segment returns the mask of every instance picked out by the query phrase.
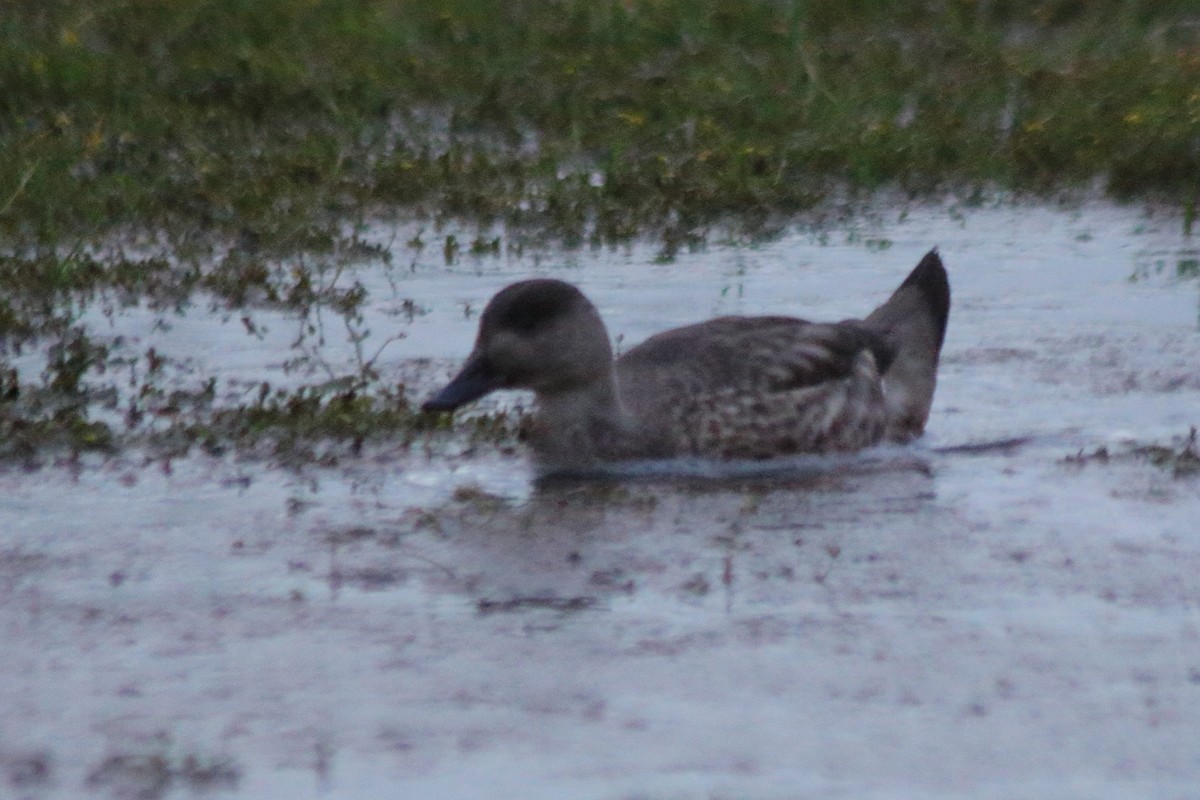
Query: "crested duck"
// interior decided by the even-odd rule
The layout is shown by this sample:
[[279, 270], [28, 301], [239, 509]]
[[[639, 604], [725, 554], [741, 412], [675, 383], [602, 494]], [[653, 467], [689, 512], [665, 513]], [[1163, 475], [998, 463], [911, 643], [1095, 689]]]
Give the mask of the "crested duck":
[[861, 320], [820, 323], [784, 316], [727, 316], [659, 333], [615, 359], [608, 334], [596, 308], [573, 284], [551, 279], [525, 280], [508, 286], [495, 295], [482, 314], [476, 344], [457, 377], [422, 405], [426, 412], [451, 411], [497, 389], [528, 389], [535, 392], [537, 407], [530, 439], [538, 462], [549, 469], [578, 469], [614, 461], [692, 456], [723, 459], [758, 459], [802, 453], [850, 452], [885, 442], [904, 442], [922, 434], [929, 414], [950, 305], [948, 277], [936, 250], [929, 251], [887, 301]]

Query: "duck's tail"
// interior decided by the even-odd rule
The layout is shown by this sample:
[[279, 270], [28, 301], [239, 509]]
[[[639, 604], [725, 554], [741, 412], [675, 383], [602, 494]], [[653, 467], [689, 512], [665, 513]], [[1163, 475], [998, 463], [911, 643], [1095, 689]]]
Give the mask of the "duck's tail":
[[936, 372], [950, 308], [950, 289], [947, 275], [936, 249], [929, 252], [888, 300], [865, 319], [866, 325], [881, 335], [897, 353], [883, 374], [884, 391], [888, 410], [887, 440], [903, 442], [918, 436], [924, 431], [936, 383]]

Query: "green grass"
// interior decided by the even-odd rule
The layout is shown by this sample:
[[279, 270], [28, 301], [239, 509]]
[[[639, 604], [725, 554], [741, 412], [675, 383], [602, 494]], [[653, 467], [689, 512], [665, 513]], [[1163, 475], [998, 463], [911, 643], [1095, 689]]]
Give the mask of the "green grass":
[[166, 230], [181, 238], [248, 230], [283, 248], [296, 246], [315, 228], [380, 207], [436, 217], [495, 220], [567, 237], [621, 238], [662, 227], [669, 219], [700, 226], [720, 217], [792, 213], [818, 203], [831, 186], [871, 189], [893, 184], [918, 193], [952, 184], [1043, 191], [1100, 181], [1119, 196], [1157, 195], [1192, 204], [1200, 179], [1200, 15], [1193, 3], [1055, 0], [1048, 2], [758, 2], [732, 5], [711, 0], [566, 0], [541, 3], [369, 0], [188, 0], [153, 2], [10, 0], [0, 25], [0, 228], [9, 242], [55, 244], [71, 236]]
[[[322, 437], [358, 443], [374, 432], [408, 436], [426, 424], [367, 374], [230, 409], [212, 409], [208, 389], [197, 389], [187, 420], [147, 434], [139, 408], [111, 411], [127, 425], [94, 420], [107, 395], [91, 385], [113, 357], [78, 324], [79, 311], [93, 302], [182, 307], [198, 293], [227, 309], [280, 308], [302, 316], [322, 307], [353, 321], [364, 298], [360, 285], [335, 290], [320, 271], [389, 257], [354, 238], [357, 224], [386, 214], [452, 225], [434, 241], [449, 261], [461, 253], [488, 255], [543, 241], [570, 246], [657, 235], [667, 254], [718, 226], [764, 231], [837, 197], [865, 196], [874, 190], [1046, 193], [1092, 191], [1175, 204], [1191, 229], [1200, 185], [1200, 8], [1185, 0], [928, 0], [924, 2], [801, 0], [732, 4], [711, 0], [562, 0], [532, 3], [485, 0], [7, 0], [0, 16], [0, 456], [25, 456], [45, 446], [105, 450], [130, 437], [222, 449], [224, 442], [273, 442], [287, 450]], [[156, 386], [153, 364], [169, 355], [149, 353], [142, 404], [169, 415], [178, 404]], [[48, 365], [40, 377], [16, 374], [10, 355], [40, 347]]]

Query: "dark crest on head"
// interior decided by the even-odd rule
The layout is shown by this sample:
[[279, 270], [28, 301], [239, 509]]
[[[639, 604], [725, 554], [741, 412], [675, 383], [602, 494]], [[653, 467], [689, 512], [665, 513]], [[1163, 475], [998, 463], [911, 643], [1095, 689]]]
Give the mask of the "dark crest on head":
[[559, 317], [567, 314], [584, 298], [576, 288], [564, 282], [548, 279], [535, 279], [511, 285], [497, 294], [484, 313], [483, 325], [528, 334], [546, 327]]

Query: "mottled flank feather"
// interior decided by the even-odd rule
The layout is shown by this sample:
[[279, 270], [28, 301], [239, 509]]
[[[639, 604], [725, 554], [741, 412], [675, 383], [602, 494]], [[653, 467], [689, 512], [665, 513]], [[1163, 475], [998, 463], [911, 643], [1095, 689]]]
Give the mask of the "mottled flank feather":
[[531, 441], [540, 460], [549, 467], [576, 468], [606, 461], [686, 455], [728, 459], [760, 459], [789, 454], [855, 451], [885, 441], [905, 441], [922, 433], [929, 411], [950, 303], [949, 285], [938, 254], [931, 251], [886, 302], [864, 320], [822, 324], [783, 316], [724, 317], [658, 334], [614, 361], [604, 326], [594, 307], [574, 286], [543, 278], [514, 284], [499, 292], [484, 312], [476, 346], [459, 376], [425, 405], [430, 410], [450, 410], [496, 388], [531, 388], [537, 393], [539, 409]]
[[886, 424], [885, 409], [878, 372], [871, 351], [861, 351], [855, 358], [850, 374], [817, 383], [775, 392], [749, 393], [734, 387], [722, 387], [682, 402], [673, 418], [674, 449], [680, 453], [727, 458], [760, 459], [788, 453], [855, 451], [879, 442]]

